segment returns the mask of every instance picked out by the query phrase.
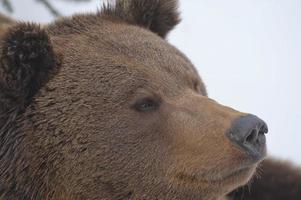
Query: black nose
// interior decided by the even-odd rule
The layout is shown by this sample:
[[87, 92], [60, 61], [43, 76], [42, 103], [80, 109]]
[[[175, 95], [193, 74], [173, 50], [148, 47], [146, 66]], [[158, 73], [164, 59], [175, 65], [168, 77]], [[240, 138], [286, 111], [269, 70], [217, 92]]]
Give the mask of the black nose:
[[265, 157], [266, 153], [266, 142], [265, 133], [269, 132], [268, 131], [268, 128], [265, 122], [257, 117], [253, 115], [248, 115], [239, 118], [235, 120], [227, 135], [232, 142], [249, 155], [256, 161], [260, 160]]

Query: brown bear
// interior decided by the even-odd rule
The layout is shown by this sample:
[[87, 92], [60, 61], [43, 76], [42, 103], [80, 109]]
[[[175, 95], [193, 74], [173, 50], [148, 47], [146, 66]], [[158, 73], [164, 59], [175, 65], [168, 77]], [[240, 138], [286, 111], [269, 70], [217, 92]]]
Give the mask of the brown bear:
[[[189, 59], [165, 40], [166, 36], [179, 22], [176, 0], [119, 0], [114, 4], [106, 5], [96, 14], [85, 14], [62, 19], [43, 27], [36, 24], [14, 22], [6, 18], [2, 18], [0, 56], [0, 200], [22, 199], [27, 200], [45, 199], [54, 200], [77, 200], [81, 199], [120, 200], [220, 200], [234, 198], [241, 199], [244, 189], [236, 189], [248, 183], [266, 154], [265, 135], [268, 129], [264, 121], [253, 115], [240, 112], [220, 104], [208, 97], [204, 84]], [[300, 193], [300, 175], [298, 170], [287, 170], [287, 166], [267, 161], [263, 168], [265, 176], [253, 186], [257, 189], [251, 199], [273, 199], [274, 192], [261, 191], [268, 187], [279, 189], [294, 189], [295, 200]], [[280, 169], [279, 183], [285, 177], [290, 176], [291, 185], [278, 185], [274, 175], [278, 175]]]

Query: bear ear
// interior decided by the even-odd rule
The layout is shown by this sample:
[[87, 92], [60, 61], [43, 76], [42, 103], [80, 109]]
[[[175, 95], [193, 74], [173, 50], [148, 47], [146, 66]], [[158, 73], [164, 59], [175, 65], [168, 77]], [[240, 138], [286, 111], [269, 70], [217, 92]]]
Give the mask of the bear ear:
[[1, 40], [0, 65], [0, 98], [1, 110], [5, 110], [5, 108], [9, 108], [12, 106], [26, 106], [30, 101], [38, 90], [47, 82], [56, 67], [56, 58], [49, 38], [46, 32], [37, 25], [31, 24], [20, 23], [9, 29], [0, 40]]
[[117, 0], [114, 8], [109, 6], [104, 9], [104, 13], [117, 16], [118, 17], [129, 22], [130, 23], [139, 25], [148, 29], [162, 37], [165, 38], [169, 31], [173, 29], [180, 21], [178, 10], [178, 0]]

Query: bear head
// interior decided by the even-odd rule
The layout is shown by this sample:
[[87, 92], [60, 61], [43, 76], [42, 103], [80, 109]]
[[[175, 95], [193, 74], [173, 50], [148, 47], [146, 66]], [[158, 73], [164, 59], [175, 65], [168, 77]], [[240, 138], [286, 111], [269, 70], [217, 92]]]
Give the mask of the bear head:
[[115, 4], [106, 5], [96, 14], [75, 15], [71, 18], [64, 18], [42, 28], [35, 24], [17, 23], [1, 33], [0, 98], [0, 162], [0, 197], [11, 199], [182, 199], [220, 199], [236, 188], [247, 183], [252, 176], [258, 164], [265, 155], [265, 134], [267, 130], [266, 124], [256, 116], [240, 112], [220, 104], [208, 97], [205, 87], [193, 64], [178, 50], [166, 41], [166, 35], [180, 22], [176, 0], [117, 0]]

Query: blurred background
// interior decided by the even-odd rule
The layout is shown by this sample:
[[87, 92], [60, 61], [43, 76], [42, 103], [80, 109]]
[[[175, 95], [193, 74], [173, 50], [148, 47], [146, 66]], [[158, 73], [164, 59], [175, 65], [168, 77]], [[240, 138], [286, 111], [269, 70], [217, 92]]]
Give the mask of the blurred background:
[[[268, 149], [270, 155], [301, 164], [301, 116], [301, 0], [226, 0], [180, 0], [180, 7], [182, 22], [169, 36], [168, 40], [186, 54], [194, 63], [207, 86], [209, 96], [224, 104], [245, 112], [253, 113], [264, 119], [269, 124], [268, 143]], [[80, 12], [94, 12], [101, 7], [103, 1], [97, 0], [0, 0], [0, 11], [18, 20], [46, 23], [50, 22], [58, 16], [68, 16]]]

